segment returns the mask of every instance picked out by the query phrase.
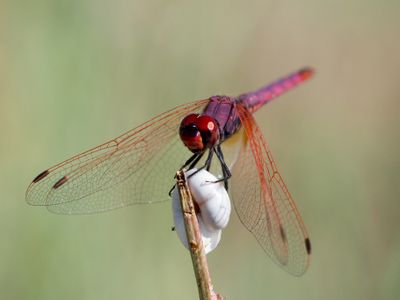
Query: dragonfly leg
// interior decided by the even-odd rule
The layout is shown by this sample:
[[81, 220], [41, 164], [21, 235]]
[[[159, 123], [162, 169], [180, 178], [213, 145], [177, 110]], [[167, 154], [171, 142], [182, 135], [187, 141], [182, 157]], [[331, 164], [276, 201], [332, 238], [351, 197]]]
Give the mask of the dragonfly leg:
[[[181, 170], [189, 166], [189, 170], [194, 168], [194, 167], [203, 156], [205, 152], [200, 152], [202, 153], [196, 153], [191, 156], [182, 166], [179, 170]], [[170, 197], [175, 186], [174, 184], [168, 193]], [[194, 174], [198, 172], [197, 171], [195, 172], [189, 176], [189, 177]], [[175, 179], [176, 177], [176, 173], [174, 177]]]
[[[189, 175], [188, 177], [190, 177], [194, 175], [200, 171], [206, 168], [207, 171], [209, 171], [211, 164], [212, 159], [214, 154], [212, 150], [210, 148], [209, 153], [204, 165], [196, 170], [196, 171]], [[192, 163], [191, 166], [192, 168], [196, 165]], [[203, 156], [204, 152], [202, 152], [201, 156]], [[199, 159], [195, 161], [197, 162], [201, 159]]]
[[191, 156], [181, 167], [179, 170], [181, 170], [190, 165], [189, 168], [190, 169], [194, 167], [204, 154], [204, 152], [200, 152], [202, 153], [196, 153]]
[[194, 168], [199, 161], [203, 156], [205, 152], [203, 152], [197, 155], [199, 156], [194, 160], [191, 163], [188, 169], [189, 170]]
[[220, 145], [218, 145], [214, 150], [221, 164], [222, 172], [223, 177], [215, 182], [219, 182], [223, 181], [224, 183], [225, 189], [228, 190], [228, 179], [232, 176], [231, 172], [229, 168], [226, 164], [224, 158], [222, 150]]

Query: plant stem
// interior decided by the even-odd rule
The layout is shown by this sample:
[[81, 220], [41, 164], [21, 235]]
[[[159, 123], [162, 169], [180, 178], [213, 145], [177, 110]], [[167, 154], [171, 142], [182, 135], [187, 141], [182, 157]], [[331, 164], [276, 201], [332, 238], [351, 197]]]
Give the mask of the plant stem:
[[178, 171], [176, 177], [177, 186], [180, 194], [180, 199], [186, 232], [194, 270], [198, 288], [200, 300], [210, 300], [223, 299], [221, 296], [214, 293], [204, 249], [201, 235], [193, 201], [189, 188], [186, 181], [186, 177], [184, 171]]

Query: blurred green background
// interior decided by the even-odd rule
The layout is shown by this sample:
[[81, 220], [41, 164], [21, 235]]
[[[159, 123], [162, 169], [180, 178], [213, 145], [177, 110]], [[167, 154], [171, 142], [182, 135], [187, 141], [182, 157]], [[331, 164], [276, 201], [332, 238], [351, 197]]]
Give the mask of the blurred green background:
[[73, 155], [105, 141], [178, 104], [220, 93], [234, 95], [252, 90], [302, 66], [313, 66], [318, 72], [313, 80], [262, 109], [256, 116], [270, 145], [282, 174], [297, 203], [310, 232], [313, 249], [312, 263], [307, 273], [301, 278], [292, 277], [271, 262], [234, 214], [217, 250], [208, 256], [215, 289], [229, 299], [398, 299], [400, 295], [400, 179], [399, 175], [400, 63], [400, 3], [396, 1], [171, 1], [84, 0], [40, 1], [2, 0], [0, 4], [0, 237], [0, 299], [197, 299], [197, 292], [189, 255], [171, 230], [172, 218], [170, 203], [127, 208], [93, 216], [55, 216], [43, 208], [30, 207], [25, 203], [24, 194], [29, 183], [38, 172]]

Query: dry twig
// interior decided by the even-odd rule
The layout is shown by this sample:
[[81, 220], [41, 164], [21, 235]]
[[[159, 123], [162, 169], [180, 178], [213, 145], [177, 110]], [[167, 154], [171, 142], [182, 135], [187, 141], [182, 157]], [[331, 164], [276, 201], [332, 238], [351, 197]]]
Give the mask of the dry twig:
[[200, 300], [222, 300], [223, 298], [219, 295], [214, 293], [204, 249], [201, 235], [193, 201], [189, 188], [187, 184], [185, 175], [183, 171], [178, 171], [176, 176], [177, 186], [179, 191], [182, 210], [185, 227], [192, 260], [193, 266], [198, 288]]

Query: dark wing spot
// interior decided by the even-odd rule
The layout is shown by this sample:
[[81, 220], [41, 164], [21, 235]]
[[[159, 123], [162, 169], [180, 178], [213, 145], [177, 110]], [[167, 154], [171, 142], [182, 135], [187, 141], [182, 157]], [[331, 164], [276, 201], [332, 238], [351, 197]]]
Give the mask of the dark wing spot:
[[42, 172], [33, 179], [33, 183], [37, 183], [38, 182], [44, 178], [50, 173], [48, 172], [50, 171], [46, 170]]
[[311, 243], [309, 238], [306, 238], [305, 240], [305, 244], [306, 250], [309, 256], [311, 253]]
[[286, 243], [287, 241], [286, 233], [285, 232], [282, 226], [280, 224], [279, 228], [280, 230], [280, 234], [283, 242]]
[[68, 178], [69, 177], [65, 176], [63, 177], [54, 184], [53, 189], [56, 189], [63, 185], [66, 181], [67, 183]]

